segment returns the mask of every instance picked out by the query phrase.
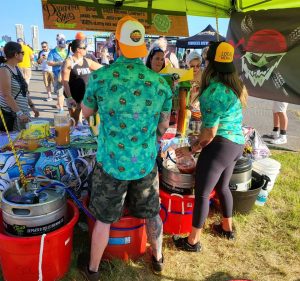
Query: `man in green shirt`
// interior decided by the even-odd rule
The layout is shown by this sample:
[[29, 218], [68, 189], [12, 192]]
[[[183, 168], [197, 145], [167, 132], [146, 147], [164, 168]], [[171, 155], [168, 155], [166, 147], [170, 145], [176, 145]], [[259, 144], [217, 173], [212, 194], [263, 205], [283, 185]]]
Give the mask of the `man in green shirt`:
[[121, 217], [126, 196], [126, 205], [131, 215], [140, 218], [145, 218], [148, 238], [152, 248], [152, 265], [154, 273], [161, 273], [163, 265], [162, 244], [162, 224], [159, 214], [158, 176], [156, 162], [157, 149], [156, 148], [157, 142], [164, 133], [168, 127], [172, 100], [172, 91], [162, 77], [145, 66], [140, 58], [148, 55], [144, 39], [145, 30], [142, 24], [130, 16], [126, 16], [118, 22], [116, 33], [116, 44], [119, 57], [115, 63], [97, 70], [90, 76], [82, 106], [83, 113], [86, 118], [98, 111], [101, 120], [99, 129], [97, 159], [97, 165], [94, 172], [90, 204], [89, 208], [97, 220], [93, 232], [89, 265], [82, 268], [82, 272], [88, 280], [98, 280], [99, 276], [98, 269], [103, 252], [108, 242], [110, 225]]

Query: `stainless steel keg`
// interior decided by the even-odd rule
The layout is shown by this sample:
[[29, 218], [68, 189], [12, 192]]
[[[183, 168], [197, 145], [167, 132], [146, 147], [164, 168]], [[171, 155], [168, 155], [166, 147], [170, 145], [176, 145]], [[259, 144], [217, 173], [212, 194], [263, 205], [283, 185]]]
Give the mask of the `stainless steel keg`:
[[[67, 221], [67, 206], [66, 202], [65, 189], [48, 180], [47, 182], [34, 179], [29, 185], [27, 190], [18, 187], [19, 183], [18, 181], [14, 182], [11, 187], [4, 191], [2, 198], [2, 211], [4, 228], [6, 233], [18, 236], [32, 236], [39, 235], [50, 232], [59, 228]], [[48, 188], [44, 189], [46, 185]]]
[[162, 165], [161, 183], [161, 187], [166, 191], [170, 193], [187, 194], [192, 194], [195, 183], [195, 175], [193, 174], [183, 174], [178, 171], [178, 172], [170, 170], [163, 166]]

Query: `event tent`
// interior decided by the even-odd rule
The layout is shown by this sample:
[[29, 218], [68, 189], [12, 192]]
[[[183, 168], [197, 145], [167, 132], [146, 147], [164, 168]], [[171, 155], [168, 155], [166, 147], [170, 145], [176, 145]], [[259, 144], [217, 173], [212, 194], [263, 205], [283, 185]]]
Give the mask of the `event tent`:
[[176, 43], [176, 47], [179, 48], [183, 48], [188, 49], [186, 48], [197, 49], [201, 49], [205, 47], [209, 44], [210, 41], [223, 41], [227, 38], [225, 38], [219, 34], [217, 32], [211, 25], [208, 25], [207, 27], [197, 34], [187, 38], [178, 39]]
[[255, 10], [280, 9], [300, 7], [300, 0], [175, 0], [142, 0], [138, 1], [130, 0], [43, 0], [49, 3], [58, 4], [68, 4], [72, 5], [76, 4], [85, 6], [94, 7], [97, 9], [106, 8], [112, 8], [116, 7], [120, 9], [129, 10], [144, 11], [156, 13], [162, 13], [168, 10], [168, 14], [185, 13], [188, 15], [196, 16], [219, 17], [225, 18], [230, 17], [231, 11], [244, 12]]

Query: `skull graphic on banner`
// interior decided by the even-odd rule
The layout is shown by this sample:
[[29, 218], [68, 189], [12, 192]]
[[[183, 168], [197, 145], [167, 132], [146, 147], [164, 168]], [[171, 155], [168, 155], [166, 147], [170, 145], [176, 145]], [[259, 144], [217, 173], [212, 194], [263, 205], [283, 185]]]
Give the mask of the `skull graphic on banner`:
[[257, 85], [262, 86], [265, 81], [269, 79], [273, 72], [278, 66], [280, 62], [286, 53], [287, 49], [286, 41], [283, 35], [279, 32], [275, 30], [261, 30], [254, 33], [250, 38], [247, 44], [245, 49], [246, 53], [242, 57], [242, 70], [244, 73], [246, 78], [250, 80], [254, 87]]

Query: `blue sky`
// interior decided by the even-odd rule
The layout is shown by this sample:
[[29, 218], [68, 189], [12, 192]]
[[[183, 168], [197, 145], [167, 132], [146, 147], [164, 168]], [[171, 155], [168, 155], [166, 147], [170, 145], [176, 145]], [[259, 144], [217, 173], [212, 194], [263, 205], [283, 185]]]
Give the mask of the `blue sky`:
[[[67, 39], [73, 39], [77, 31], [43, 29], [43, 22], [41, 0], [2, 0], [0, 5], [2, 13], [1, 13], [0, 36], [0, 40], [3, 35], [7, 35], [11, 37], [14, 42], [16, 38], [15, 24], [23, 24], [26, 43], [31, 44], [31, 26], [36, 24], [39, 28], [39, 38], [40, 42], [45, 40], [49, 42], [50, 46], [54, 47], [56, 44], [55, 38], [57, 33], [61, 33], [65, 34]], [[210, 23], [216, 30], [216, 22], [215, 18], [192, 17], [188, 17], [189, 33], [193, 35], [201, 31]], [[228, 19], [219, 19], [219, 31], [221, 35], [226, 36], [228, 24]], [[92, 35], [95, 33], [84, 31], [86, 35]]]

